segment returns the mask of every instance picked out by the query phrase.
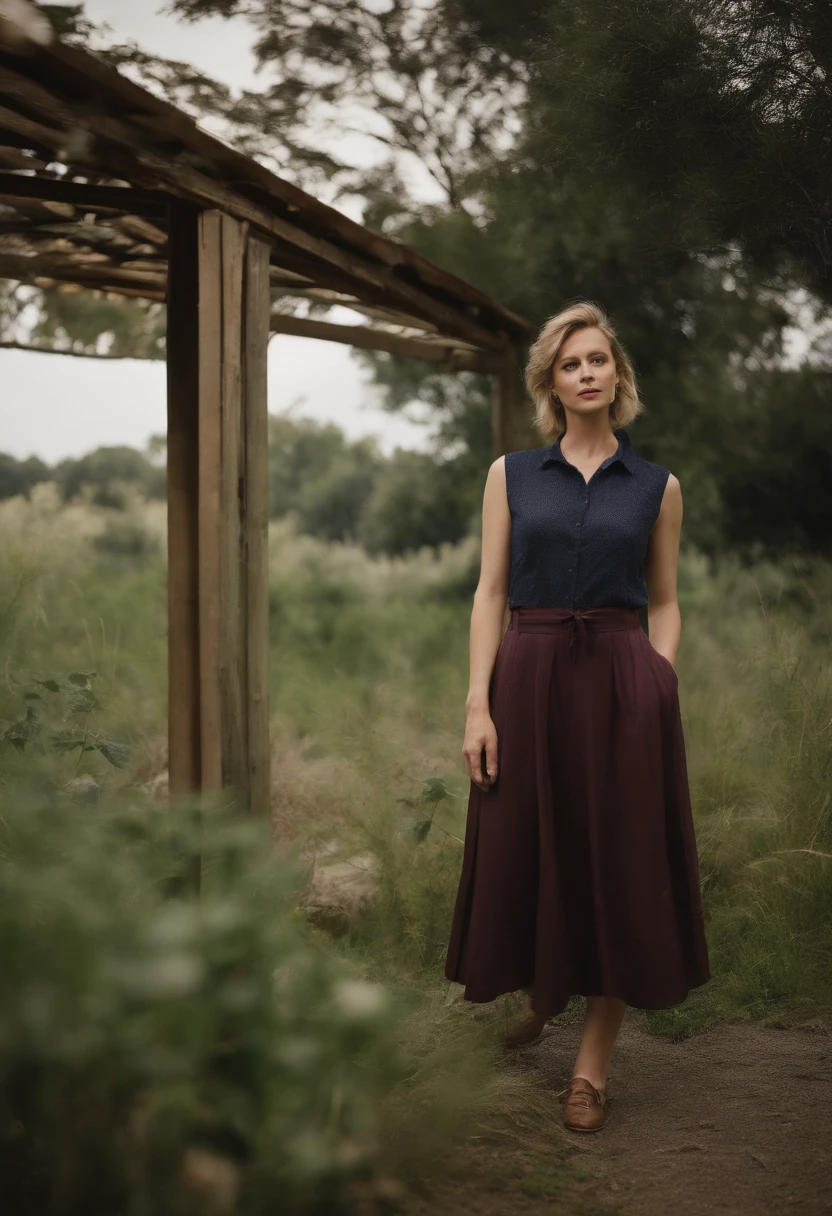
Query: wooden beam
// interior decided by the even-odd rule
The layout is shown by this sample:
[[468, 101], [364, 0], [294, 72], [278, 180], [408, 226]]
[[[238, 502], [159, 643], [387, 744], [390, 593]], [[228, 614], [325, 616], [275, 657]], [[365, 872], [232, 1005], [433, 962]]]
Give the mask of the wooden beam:
[[36, 274], [65, 278], [69, 275], [76, 275], [80, 284], [97, 277], [106, 277], [112, 282], [121, 281], [130, 286], [139, 286], [143, 284], [164, 290], [167, 278], [166, 260], [160, 256], [157, 261], [146, 258], [137, 259], [133, 262], [115, 262], [106, 254], [85, 249], [63, 250], [55, 247], [66, 242], [50, 236], [30, 245], [31, 252], [27, 255], [14, 252], [0, 254], [4, 274], [12, 269], [23, 271], [21, 275], [8, 273], [7, 277], [31, 277]]
[[270, 211], [296, 216], [297, 226], [355, 251], [361, 257], [393, 269], [400, 268], [411, 282], [437, 289], [442, 298], [453, 301], [458, 312], [480, 317], [491, 332], [504, 330], [515, 340], [524, 340], [530, 333], [530, 323], [478, 289], [430, 263], [409, 247], [371, 232], [344, 215], [307, 194], [200, 128], [190, 116], [130, 81], [104, 61], [78, 48], [67, 46], [57, 41], [24, 66], [14, 63], [14, 69], [47, 84], [71, 105], [74, 97], [94, 98], [102, 110], [129, 116], [132, 125], [132, 143], [148, 144], [162, 133], [167, 140], [178, 139], [190, 153], [195, 153], [215, 174], [239, 190], [254, 190], [271, 204]]
[[198, 461], [199, 416], [197, 258], [198, 214], [195, 208], [180, 205], [172, 209], [168, 271], [167, 365], [168, 608], [168, 709], [169, 777], [171, 794], [178, 795], [201, 788], [201, 769], [199, 579]]
[[167, 234], [147, 219], [133, 214], [128, 214], [113, 217], [109, 220], [109, 224], [125, 232], [131, 237], [150, 244], [161, 249], [165, 248], [167, 244]]
[[39, 83], [5, 66], [0, 65], [0, 95], [10, 102], [14, 109], [22, 110], [36, 119], [42, 119], [52, 123], [56, 122], [62, 127], [70, 129], [76, 124], [71, 108], [53, 93], [49, 91]]
[[313, 338], [341, 343], [365, 349], [379, 350], [398, 355], [421, 359], [442, 365], [442, 370], [449, 372], [464, 370], [492, 372], [501, 367], [504, 361], [489, 352], [453, 348], [453, 344], [402, 337], [366, 326], [349, 326], [313, 319], [277, 314], [272, 316], [270, 326], [273, 333]]
[[[506, 344], [506, 336], [484, 328], [463, 310], [452, 304], [447, 304], [405, 281], [385, 264], [368, 262], [352, 251], [344, 250], [272, 213], [267, 209], [186, 165], [169, 162], [152, 151], [137, 147], [128, 127], [117, 119], [87, 114], [85, 123], [103, 138], [113, 140], [163, 183], [173, 196], [210, 208], [218, 208], [239, 219], [247, 221], [285, 245], [288, 259], [301, 254], [301, 267], [319, 280], [348, 288], [363, 298], [381, 304], [392, 304], [405, 314], [424, 321], [479, 348], [502, 350]], [[65, 192], [58, 201], [73, 201], [73, 192]]]
[[131, 272], [107, 263], [99, 263], [99, 269], [94, 269], [95, 264], [79, 267], [72, 265], [71, 260], [63, 255], [60, 262], [54, 261], [52, 255], [46, 255], [29, 257], [22, 255], [0, 255], [0, 277], [28, 283], [36, 283], [40, 280], [65, 282], [113, 294], [159, 301], [165, 301], [167, 290], [167, 276], [165, 264], [161, 263], [158, 275], [145, 272]]
[[[467, 316], [464, 311], [452, 304], [447, 304], [405, 281], [385, 265], [364, 260], [360, 255], [345, 250], [273, 214], [269, 210], [197, 171], [179, 163], [172, 165], [154, 153], [131, 145], [123, 130], [120, 142], [130, 149], [140, 165], [151, 171], [174, 194], [205, 206], [219, 208], [238, 219], [248, 221], [266, 235], [276, 238], [290, 248], [300, 251], [316, 272], [316, 277], [325, 282], [328, 271], [333, 271], [363, 297], [370, 290], [379, 302], [393, 303], [409, 314], [435, 323], [444, 332], [486, 349], [503, 350], [507, 344], [507, 335], [489, 330]], [[111, 137], [121, 125], [110, 119], [89, 120], [92, 127]]]
[[0, 173], [0, 194], [23, 199], [56, 201], [70, 203], [75, 206], [94, 210], [99, 207], [113, 208], [128, 215], [138, 215], [166, 220], [170, 199], [162, 192], [123, 187], [100, 185], [56, 178], [28, 176], [12, 173]]
[[[281, 272], [273, 269], [271, 277], [272, 291], [275, 298], [296, 300], [322, 304], [330, 308], [339, 306], [388, 325], [411, 328], [417, 328], [427, 337], [440, 336], [435, 324], [422, 319], [418, 320], [388, 306], [373, 304], [361, 301], [352, 294], [313, 285], [295, 286], [280, 279]], [[461, 340], [455, 341], [449, 338], [446, 344], [464, 346]]]
[[69, 140], [69, 132], [42, 123], [24, 116], [4, 106], [0, 106], [0, 140], [5, 139], [7, 133], [12, 133], [14, 137], [32, 141], [33, 147], [39, 148], [43, 147], [58, 152]]
[[[508, 342], [507, 334], [481, 325], [474, 317], [482, 311], [484, 305], [471, 303], [464, 308], [444, 300], [407, 281], [385, 262], [371, 260], [353, 249], [345, 249], [317, 234], [308, 232], [290, 219], [283, 218], [267, 207], [178, 159], [174, 160], [141, 142], [141, 135], [125, 121], [90, 108], [78, 117], [79, 125], [103, 141], [104, 146], [96, 153], [88, 152], [85, 157], [99, 164], [106, 160], [106, 144], [126, 155], [133, 164], [133, 175], [150, 174], [153, 183], [174, 196], [206, 208], [215, 208], [257, 227], [264, 233], [301, 252], [317, 269], [317, 278], [333, 270], [341, 279], [358, 286], [359, 293], [374, 292], [379, 302], [396, 304], [415, 316], [437, 323], [444, 331], [480, 347], [502, 350]], [[9, 111], [6, 126], [13, 130], [23, 127], [34, 136], [40, 126]], [[66, 141], [66, 135], [52, 131], [52, 145], [57, 151]], [[433, 267], [431, 278], [441, 287], [442, 272]], [[42, 138], [48, 145], [47, 128], [40, 128]], [[0, 107], [0, 128], [4, 111]]]
[[0, 166], [7, 169], [23, 169], [29, 171], [44, 169], [47, 162], [28, 155], [17, 146], [11, 147], [3, 145], [0, 140]]
[[244, 355], [243, 369], [245, 414], [245, 473], [246, 495], [245, 511], [248, 681], [248, 786], [251, 809], [257, 814], [270, 815], [270, 708], [269, 582], [268, 537], [269, 503], [267, 373], [270, 301], [269, 246], [255, 237], [249, 237], [246, 257]]

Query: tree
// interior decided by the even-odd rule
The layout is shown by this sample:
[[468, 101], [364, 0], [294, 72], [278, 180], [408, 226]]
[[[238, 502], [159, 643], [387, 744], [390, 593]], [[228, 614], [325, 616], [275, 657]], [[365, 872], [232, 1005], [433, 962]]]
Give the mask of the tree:
[[[579, 160], [608, 183], [623, 178], [636, 182], [644, 193], [658, 196], [670, 210], [687, 245], [697, 248], [740, 248], [768, 273], [801, 274], [803, 282], [831, 301], [830, 254], [832, 219], [832, 6], [825, 0], [647, 0], [635, 5], [616, 0], [556, 0], [544, 10], [549, 34], [537, 59], [534, 88], [558, 119], [545, 130], [552, 158]], [[459, 0], [466, 12], [474, 12], [473, 0]]]
[[[245, 147], [274, 157], [276, 145], [287, 168], [310, 188], [331, 191], [334, 179], [338, 197], [351, 192], [365, 205], [365, 222], [380, 230], [387, 214], [398, 215], [409, 196], [402, 175], [415, 170], [429, 176], [444, 206], [466, 209], [485, 166], [498, 160], [519, 129], [519, 112], [525, 68], [523, 59], [473, 36], [473, 25], [450, 18], [446, 3], [423, 4], [420, 0], [398, 0], [383, 8], [366, 0], [325, 0], [312, 6], [305, 0], [173, 0], [170, 10], [191, 21], [204, 16], [246, 15], [256, 31], [255, 54], [269, 84], [259, 93], [247, 92], [223, 114], [243, 137]], [[337, 150], [345, 133], [359, 134], [383, 155], [368, 171], [343, 160]]]
[[803, 369], [798, 372], [751, 375], [743, 414], [729, 420], [728, 438], [731, 454], [731, 471], [720, 487], [724, 508], [724, 544], [749, 561], [762, 554], [781, 555], [796, 551], [830, 554], [829, 487], [832, 482], [832, 416], [828, 407], [832, 390], [832, 372]]
[[362, 516], [359, 537], [365, 548], [375, 554], [400, 555], [426, 546], [437, 546], [445, 542], [456, 542], [464, 536], [471, 525], [451, 465], [438, 463], [428, 454], [397, 448], [377, 479], [373, 494], [367, 503]]
[[[638, 450], [671, 466], [686, 486], [686, 536], [710, 552], [766, 541], [765, 514], [733, 511], [734, 451], [753, 400], [758, 434], [779, 435], [802, 400], [819, 402], [826, 385], [824, 364], [795, 373], [783, 362], [796, 285], [809, 289], [808, 304], [821, 319], [828, 307], [829, 158], [819, 154], [829, 143], [830, 11], [817, 0], [799, 0], [788, 9], [765, 0], [645, 0], [634, 7], [619, 0], [521, 0], [509, 7], [497, 0], [396, 0], [382, 10], [370, 0], [173, 0], [172, 10], [185, 17], [244, 14], [252, 23], [265, 85], [236, 97], [180, 64], [156, 60], [133, 47], [110, 47], [109, 56], [179, 102], [220, 118], [241, 147], [267, 156], [302, 185], [325, 188], [333, 199], [361, 199], [364, 223], [408, 243], [538, 322], [575, 296], [595, 298], [610, 310], [635, 361], [647, 413], [638, 424]], [[411, 361], [362, 352], [393, 411], [420, 400], [436, 421], [433, 460], [454, 476], [455, 500], [468, 519], [479, 504], [488, 451], [488, 385], [481, 376], [444, 377]], [[307, 453], [274, 476], [273, 509], [319, 477], [312, 436]], [[382, 152], [370, 167], [345, 163], [336, 135], [358, 124]], [[789, 512], [791, 543], [825, 544], [816, 523], [817, 506], [803, 501]], [[826, 441], [823, 419], [814, 407], [800, 417], [801, 444], [781, 444], [789, 460]], [[410, 168], [425, 166], [434, 188], [430, 198], [406, 188]], [[321, 484], [309, 500], [319, 527], [333, 500]], [[763, 454], [751, 441], [745, 478], [766, 467]], [[343, 493], [350, 499], [349, 458], [342, 453]]]
[[0, 500], [19, 495], [27, 495], [32, 486], [48, 479], [50, 474], [49, 466], [34, 456], [20, 462], [6, 453], [0, 453]]
[[7, 281], [0, 284], [0, 347], [18, 347], [92, 357], [158, 359], [165, 358], [166, 308], [160, 302], [129, 299], [110, 293], [79, 287], [73, 284], [55, 284], [48, 287]]
[[125, 501], [125, 487], [130, 486], [150, 497], [165, 497], [165, 469], [152, 465], [145, 453], [127, 446], [101, 447], [78, 459], [65, 459], [55, 467], [54, 476], [66, 501], [74, 499], [85, 489], [91, 490], [93, 500], [97, 505], [121, 508]]

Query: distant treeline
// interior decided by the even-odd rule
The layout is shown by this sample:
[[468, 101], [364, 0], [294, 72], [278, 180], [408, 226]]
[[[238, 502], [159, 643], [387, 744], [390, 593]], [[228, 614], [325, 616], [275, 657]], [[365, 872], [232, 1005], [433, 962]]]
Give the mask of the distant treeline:
[[[274, 416], [270, 418], [269, 474], [271, 518], [280, 518], [294, 511], [299, 531], [328, 541], [353, 541], [374, 554], [398, 555], [427, 546], [454, 543], [478, 526], [484, 469], [473, 479], [470, 472], [471, 452], [443, 462], [433, 454], [400, 449], [385, 457], [372, 437], [350, 442], [338, 426]], [[101, 447], [78, 459], [66, 459], [52, 466], [34, 456], [24, 461], [0, 452], [0, 499], [29, 494], [38, 483], [55, 482], [66, 503], [83, 499], [101, 507], [125, 511], [136, 498], [165, 499], [164, 439], [154, 436], [145, 452], [127, 446]]]
[[122, 508], [128, 503], [128, 491], [138, 491], [146, 498], [164, 498], [166, 494], [166, 469], [154, 463], [148, 454], [127, 446], [100, 447], [81, 458], [63, 460], [53, 466], [34, 456], [21, 461], [5, 453], [0, 453], [0, 499], [28, 494], [35, 485], [45, 482], [56, 482], [65, 501], [71, 502], [87, 491], [91, 500], [97, 505]]
[[[674, 427], [657, 434], [658, 429], [639, 420], [631, 429], [639, 454], [669, 467], [681, 480], [684, 498], [683, 542], [714, 559], [729, 553], [751, 560], [793, 554], [832, 555], [832, 531], [829, 527], [829, 487], [832, 482], [832, 414], [828, 409], [830, 373], [806, 366], [795, 371], [763, 371], [734, 414], [724, 418], [722, 434], [733, 432], [734, 442], [728, 446], [706, 436], [685, 450]], [[275, 519], [294, 513], [298, 531], [325, 541], [356, 542], [372, 555], [398, 556], [424, 547], [452, 543], [479, 531], [486, 472], [491, 461], [486, 397], [471, 403], [464, 441], [442, 449], [435, 440], [430, 451], [397, 450], [386, 456], [372, 437], [350, 441], [337, 425], [273, 415], [269, 421], [270, 516]], [[52, 467], [35, 457], [21, 461], [0, 452], [0, 499], [27, 494], [39, 482], [54, 481], [66, 503], [82, 498], [99, 506], [125, 511], [136, 497], [164, 500], [166, 493], [165, 442], [157, 435], [144, 452], [128, 447], [100, 447], [80, 458], [64, 460]]]

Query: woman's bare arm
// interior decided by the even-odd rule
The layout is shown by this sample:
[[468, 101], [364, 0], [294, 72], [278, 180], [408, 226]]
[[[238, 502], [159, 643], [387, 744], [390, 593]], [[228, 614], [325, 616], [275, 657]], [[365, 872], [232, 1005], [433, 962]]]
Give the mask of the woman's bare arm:
[[681, 487], [677, 478], [671, 472], [666, 485], [658, 518], [652, 529], [648, 546], [645, 568], [648, 588], [648, 629], [649, 639], [657, 651], [674, 664], [681, 633], [681, 618], [677, 597], [677, 574], [680, 538], [683, 510]]
[[[507, 500], [504, 457], [501, 456], [490, 465], [483, 497], [481, 570], [473, 604], [470, 629], [470, 671], [469, 690], [466, 702], [467, 719], [463, 751], [469, 776], [481, 789], [486, 790], [497, 776], [497, 741], [496, 730], [490, 716], [489, 688], [495, 660], [506, 625], [510, 562], [511, 519]], [[486, 773], [482, 772], [482, 749], [486, 751]]]

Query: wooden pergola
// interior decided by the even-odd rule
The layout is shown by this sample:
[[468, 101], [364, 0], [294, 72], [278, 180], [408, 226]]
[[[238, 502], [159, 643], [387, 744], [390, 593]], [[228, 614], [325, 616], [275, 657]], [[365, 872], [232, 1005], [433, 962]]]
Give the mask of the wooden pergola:
[[[167, 302], [168, 454], [169, 771], [171, 792], [230, 789], [256, 811], [269, 806], [267, 346], [273, 332], [314, 337], [428, 360], [444, 371], [474, 370], [493, 376], [492, 444], [494, 456], [530, 441], [523, 411], [518, 353], [531, 336], [527, 322], [485, 294], [399, 243], [374, 234], [201, 129], [188, 115], [139, 87], [93, 54], [52, 39], [44, 46], [0, 47], [0, 277], [41, 285], [61, 283]], [[365, 324], [343, 326], [319, 314], [340, 304], [364, 316]]]

